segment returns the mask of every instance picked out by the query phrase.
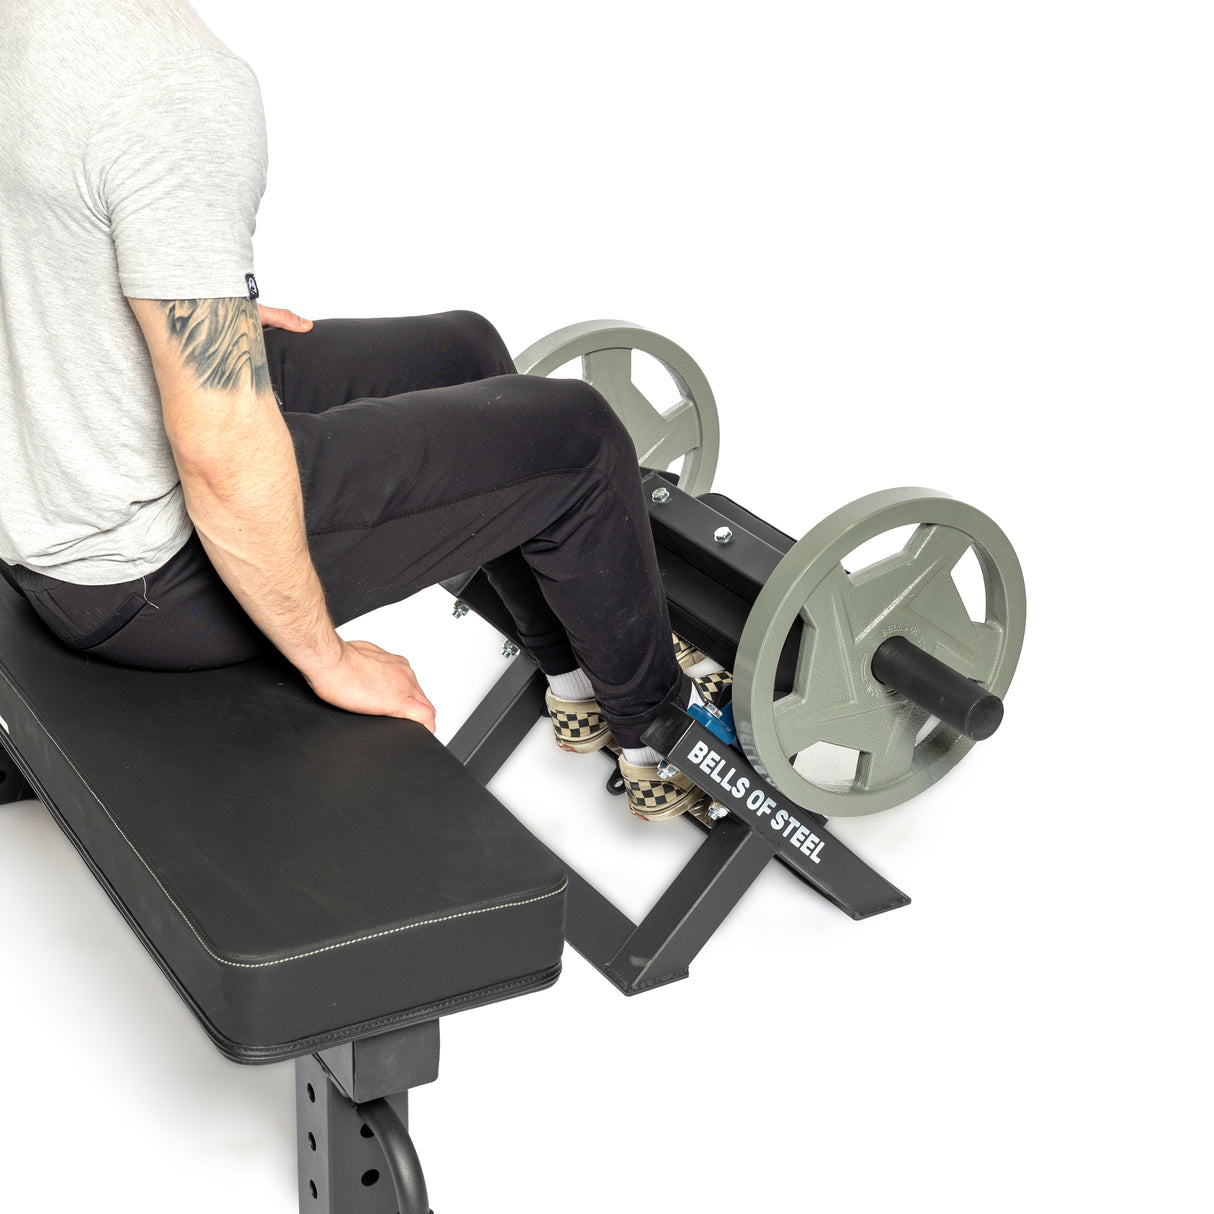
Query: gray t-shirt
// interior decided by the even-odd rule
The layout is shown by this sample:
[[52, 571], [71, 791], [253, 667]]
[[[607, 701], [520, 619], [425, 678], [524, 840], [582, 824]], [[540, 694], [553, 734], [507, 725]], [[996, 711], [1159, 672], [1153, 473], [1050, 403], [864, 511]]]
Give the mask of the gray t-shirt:
[[190, 299], [246, 296], [253, 268], [252, 238], [267, 167], [264, 117], [257, 82], [249, 66], [226, 50], [184, 0], [0, 0], [0, 469], [0, 559], [67, 581], [96, 586], [132, 580], [158, 568], [186, 542], [191, 528], [162, 418], [160, 398], [146, 345], [126, 298]]

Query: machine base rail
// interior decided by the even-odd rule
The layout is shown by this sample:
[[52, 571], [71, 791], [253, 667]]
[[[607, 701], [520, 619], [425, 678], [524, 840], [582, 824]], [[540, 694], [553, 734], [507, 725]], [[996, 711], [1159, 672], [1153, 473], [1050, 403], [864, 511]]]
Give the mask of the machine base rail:
[[714, 828], [639, 925], [632, 922], [582, 876], [570, 871], [567, 898], [567, 941], [624, 994], [631, 995], [687, 977], [690, 964], [771, 859], [771, 849], [758, 835], [735, 822], [724, 822]]
[[[674, 708], [653, 727], [661, 734], [661, 752], [718, 800], [729, 802], [734, 812], [719, 820], [642, 921], [636, 925], [582, 875], [568, 869], [567, 941], [620, 991], [632, 995], [687, 977], [690, 964], [771, 859], [778, 859], [801, 879], [855, 920], [907, 905], [911, 899], [879, 875], [823, 827], [818, 817], [801, 810], [756, 774], [739, 752], [727, 748], [688, 715]], [[482, 782], [487, 784], [544, 712], [544, 677], [529, 657], [520, 653], [449, 743], [449, 749]], [[729, 761], [721, 775], [734, 771], [731, 790], [746, 784], [740, 805], [691, 760], [699, 745], [706, 746], [700, 762], [712, 751], [727, 750]], [[745, 804], [761, 789], [757, 810], [748, 812]], [[779, 831], [771, 825], [783, 813]]]
[[839, 909], [858, 920], [907, 905], [911, 899], [878, 874], [824, 828], [821, 817], [801, 809], [759, 775], [739, 751], [722, 743], [708, 729], [674, 706], [667, 706], [643, 739], [710, 796], [729, 810], [729, 815], [716, 824], [736, 819], [760, 837], [787, 866]]

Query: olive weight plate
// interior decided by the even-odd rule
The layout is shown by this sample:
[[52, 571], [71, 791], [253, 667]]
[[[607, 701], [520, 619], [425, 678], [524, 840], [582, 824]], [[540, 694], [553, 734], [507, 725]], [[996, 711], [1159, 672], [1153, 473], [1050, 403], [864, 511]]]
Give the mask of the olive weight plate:
[[[576, 358], [581, 360], [581, 376], [605, 397], [632, 437], [641, 466], [664, 472], [681, 459], [678, 487], [695, 496], [710, 489], [719, 453], [719, 424], [714, 397], [702, 370], [683, 349], [668, 339], [632, 323], [615, 320], [594, 320], [567, 326], [537, 341], [514, 359], [518, 373], [548, 376]], [[675, 401], [667, 406], [650, 387], [644, 392], [634, 381], [634, 351], [651, 357], [673, 382]]]
[[[887, 640], [898, 635], [1000, 698], [1007, 692], [1021, 650], [1025, 623], [1025, 589], [1020, 564], [1007, 537], [984, 513], [941, 493], [920, 488], [896, 488], [865, 496], [828, 516], [790, 549], [760, 591], [740, 637], [735, 672], [734, 706], [739, 738], [751, 762], [797, 804], [828, 816], [861, 816], [893, 807], [929, 787], [967, 753], [975, 743], [879, 681], [872, 673], [873, 654]], [[953, 574], [969, 551], [977, 558], [986, 604], [972, 617]], [[844, 566], [862, 544], [872, 550], [888, 532], [914, 526], [903, 546], [853, 570]], [[791, 691], [775, 688], [779, 656], [799, 620], [801, 636]], [[822, 774], [823, 749], [831, 760]]]

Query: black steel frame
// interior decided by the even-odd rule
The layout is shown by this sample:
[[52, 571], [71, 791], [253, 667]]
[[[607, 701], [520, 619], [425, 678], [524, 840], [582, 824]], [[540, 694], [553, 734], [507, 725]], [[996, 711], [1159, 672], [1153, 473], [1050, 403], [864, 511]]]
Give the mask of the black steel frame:
[[[794, 806], [753, 770], [739, 751], [725, 747], [688, 715], [673, 708], [652, 728], [655, 748], [731, 811], [710, 829], [686, 815], [707, 837], [640, 923], [635, 923], [568, 864], [567, 941], [621, 991], [629, 996], [687, 977], [690, 964], [773, 857], [855, 920], [910, 904], [910, 899], [830, 834], [822, 817]], [[679, 490], [668, 475], [645, 471], [643, 481], [671, 618], [680, 632], [730, 669], [751, 602], [793, 540], [719, 493], [695, 498]], [[545, 677], [522, 651], [449, 743], [449, 748], [482, 783], [487, 785], [545, 711]], [[513, 621], [481, 571], [443, 584], [518, 646]], [[776, 680], [790, 685], [800, 636], [789, 635]], [[751, 809], [751, 796], [730, 796], [744, 778], [747, 790], [764, 790]], [[727, 525], [734, 535], [728, 545], [714, 542], [714, 532]], [[712, 775], [721, 759], [727, 763], [715, 781]]]
[[[567, 941], [620, 991], [630, 996], [688, 976], [689, 966], [770, 860], [778, 859], [798, 877], [856, 920], [909, 904], [910, 899], [864, 863], [813, 817], [814, 848], [803, 852], [807, 838], [792, 846], [801, 822], [812, 817], [797, 809], [797, 825], [787, 834], [754, 828], [790, 804], [753, 771], [739, 753], [731, 749], [728, 760], [738, 779], [747, 776], [750, 789], [763, 788], [765, 814], [747, 813], [744, 807], [719, 820], [642, 921], [637, 925], [586, 879], [568, 866]], [[487, 784], [544, 712], [545, 678], [528, 656], [519, 654], [450, 742], [449, 748], [481, 782]], [[663, 752], [712, 796], [726, 796], [710, 776], [689, 761], [695, 746], [706, 739], [720, 753], [726, 748], [692, 718], [674, 708], [659, 724]]]
[[439, 1023], [437, 1019], [355, 1041], [295, 1060], [298, 1145], [299, 1206], [301, 1214], [431, 1214], [422, 1167], [408, 1132], [408, 1090], [438, 1078]]

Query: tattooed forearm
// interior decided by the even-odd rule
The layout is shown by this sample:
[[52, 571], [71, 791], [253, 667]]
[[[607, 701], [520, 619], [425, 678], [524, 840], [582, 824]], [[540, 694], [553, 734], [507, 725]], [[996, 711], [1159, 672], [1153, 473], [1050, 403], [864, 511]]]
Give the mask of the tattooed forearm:
[[161, 301], [167, 322], [170, 339], [179, 350], [184, 362], [196, 375], [201, 387], [218, 391], [234, 392], [251, 388], [258, 394], [272, 391], [259, 321], [253, 302], [240, 298]]

